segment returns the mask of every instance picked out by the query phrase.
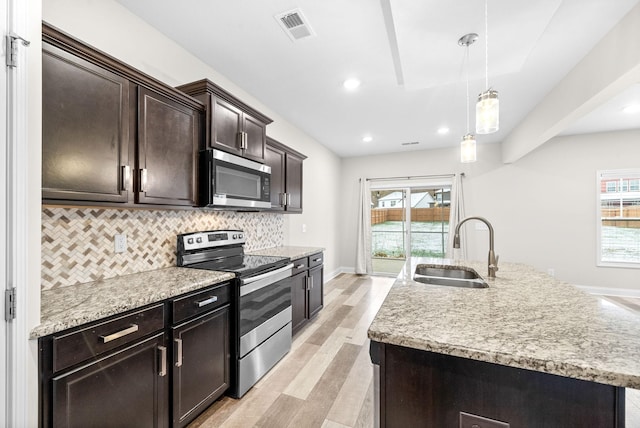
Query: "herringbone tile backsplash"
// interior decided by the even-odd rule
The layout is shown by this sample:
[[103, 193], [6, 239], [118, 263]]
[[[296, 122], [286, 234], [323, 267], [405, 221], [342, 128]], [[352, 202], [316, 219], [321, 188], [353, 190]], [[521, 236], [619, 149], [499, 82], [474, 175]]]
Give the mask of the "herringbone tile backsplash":
[[[176, 264], [176, 234], [219, 229], [241, 229], [246, 235], [245, 251], [249, 251], [283, 245], [284, 239], [284, 219], [282, 214], [266, 213], [243, 213], [219, 211], [125, 210], [114, 209], [64, 208], [45, 207], [42, 211], [42, 289], [47, 289], [173, 266]], [[126, 234], [128, 248], [125, 253], [114, 253], [114, 234]]]

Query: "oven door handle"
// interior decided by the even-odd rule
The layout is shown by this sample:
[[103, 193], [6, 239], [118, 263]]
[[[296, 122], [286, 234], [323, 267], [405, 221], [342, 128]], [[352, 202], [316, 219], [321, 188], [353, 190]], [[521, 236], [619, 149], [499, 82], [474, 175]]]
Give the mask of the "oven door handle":
[[250, 293], [271, 285], [276, 282], [291, 276], [292, 270], [294, 265], [291, 263], [283, 267], [269, 272], [244, 279], [241, 279], [240, 296], [244, 296]]

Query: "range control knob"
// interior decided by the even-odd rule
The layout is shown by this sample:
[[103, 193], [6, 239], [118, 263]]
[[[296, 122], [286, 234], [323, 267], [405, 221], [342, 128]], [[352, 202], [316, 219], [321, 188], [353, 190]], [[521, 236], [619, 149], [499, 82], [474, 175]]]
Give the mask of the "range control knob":
[[243, 237], [243, 234], [239, 234], [238, 237], [240, 239], [244, 238]]
[[197, 239], [196, 237], [196, 242], [198, 243], [202, 243], [202, 239], [203, 238], [199, 237]]
[[193, 238], [188, 238], [187, 241], [188, 244], [193, 244], [194, 240]]
[[238, 238], [238, 235], [236, 234], [235, 233], [232, 237], [234, 240]]

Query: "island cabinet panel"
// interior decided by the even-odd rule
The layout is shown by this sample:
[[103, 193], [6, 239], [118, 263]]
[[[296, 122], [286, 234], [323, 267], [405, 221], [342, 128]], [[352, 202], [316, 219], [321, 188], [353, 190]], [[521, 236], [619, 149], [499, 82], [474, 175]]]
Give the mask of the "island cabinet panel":
[[191, 206], [196, 205], [197, 184], [197, 156], [200, 137], [200, 119], [198, 111], [178, 103], [145, 88], [138, 88], [138, 151], [137, 202], [166, 205], [182, 205]]
[[580, 428], [587, 427], [624, 427], [624, 388], [612, 386], [462, 358], [454, 357], [392, 345], [373, 342], [372, 359], [377, 345], [379, 353], [376, 358], [380, 368], [380, 427], [410, 426], [415, 427], [459, 427], [462, 412], [505, 423], [512, 427]]
[[267, 136], [267, 142], [265, 150], [265, 164], [271, 167], [271, 210], [289, 213], [302, 213], [303, 186], [303, 160], [307, 158], [300, 153]]
[[127, 202], [131, 183], [127, 180], [125, 168], [129, 167], [129, 81], [88, 61], [70, 54], [48, 43], [43, 43], [42, 68], [42, 107], [43, 111], [42, 126], [43, 142], [42, 175], [43, 199], [56, 199], [116, 202]]
[[272, 120], [243, 102], [222, 88], [207, 79], [198, 81], [179, 86], [177, 89], [205, 103], [207, 111], [205, 140], [207, 148], [215, 148], [263, 163], [265, 158], [266, 127]]

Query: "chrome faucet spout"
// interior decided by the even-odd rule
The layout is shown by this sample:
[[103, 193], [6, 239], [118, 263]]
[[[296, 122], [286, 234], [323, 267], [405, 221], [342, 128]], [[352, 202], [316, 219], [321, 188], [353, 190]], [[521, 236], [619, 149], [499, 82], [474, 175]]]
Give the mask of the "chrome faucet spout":
[[495, 278], [496, 274], [496, 271], [498, 271], [498, 256], [495, 255], [494, 248], [494, 230], [490, 222], [486, 219], [482, 217], [475, 216], [465, 218], [459, 222], [456, 226], [454, 233], [453, 248], [460, 248], [460, 229], [462, 225], [466, 222], [470, 220], [477, 220], [483, 222], [488, 227], [489, 231], [489, 243], [488, 266], [488, 273], [489, 277]]

